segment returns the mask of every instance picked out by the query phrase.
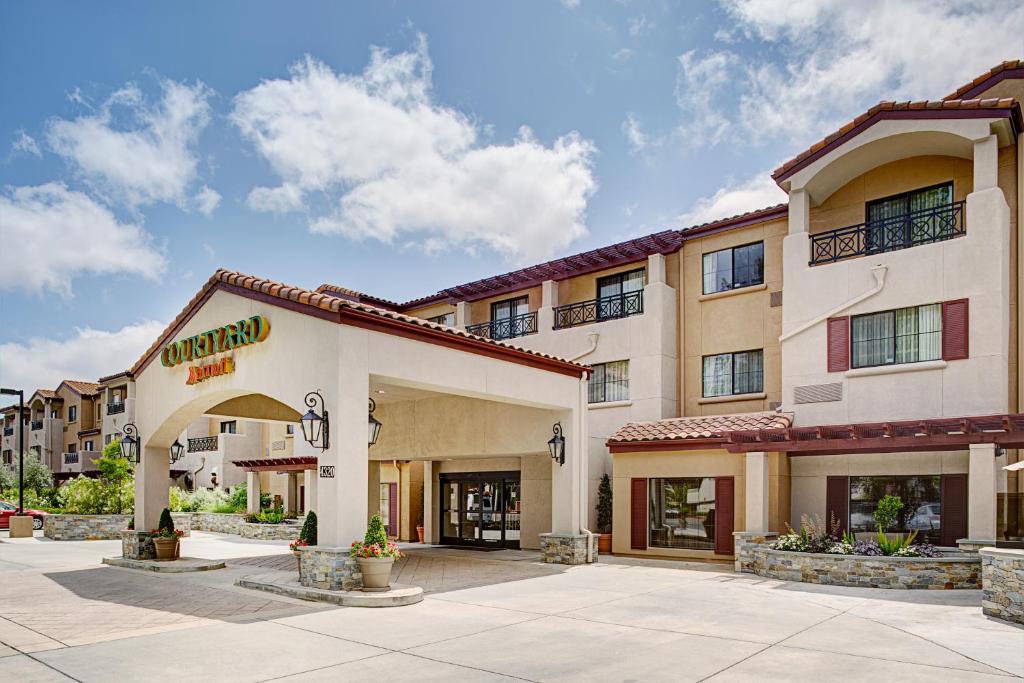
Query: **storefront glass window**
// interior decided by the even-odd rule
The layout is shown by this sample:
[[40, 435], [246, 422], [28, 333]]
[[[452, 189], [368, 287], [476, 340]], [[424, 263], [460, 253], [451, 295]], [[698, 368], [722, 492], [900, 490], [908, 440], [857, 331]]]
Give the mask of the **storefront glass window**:
[[895, 527], [890, 532], [906, 533], [915, 529], [921, 539], [938, 545], [940, 538], [940, 507], [941, 475], [925, 475], [921, 476], [892, 476], [850, 477], [850, 531], [855, 532], [876, 532], [873, 513], [880, 499], [886, 495], [895, 495], [903, 501], [904, 506]]
[[704, 550], [715, 550], [715, 479], [711, 477], [701, 478], [650, 479], [649, 547], [678, 548]]

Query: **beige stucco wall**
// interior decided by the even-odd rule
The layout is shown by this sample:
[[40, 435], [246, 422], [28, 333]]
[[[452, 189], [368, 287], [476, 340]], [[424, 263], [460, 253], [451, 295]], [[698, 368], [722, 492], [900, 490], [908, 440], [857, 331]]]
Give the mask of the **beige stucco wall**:
[[[679, 315], [683, 353], [681, 391], [684, 416], [726, 414], [767, 410], [773, 402], [781, 401], [781, 361], [778, 338], [781, 331], [782, 307], [770, 307], [770, 293], [782, 290], [782, 242], [788, 229], [784, 218], [685, 242], [682, 254], [682, 292]], [[764, 350], [764, 395], [746, 400], [726, 400], [702, 401], [702, 378], [703, 356], [722, 353], [758, 349]], [[759, 241], [764, 241], [764, 285], [710, 295], [703, 295], [703, 254]]]
[[456, 306], [443, 302], [421, 307], [409, 309], [405, 314], [419, 318], [426, 319], [450, 313], [454, 314]]
[[537, 286], [530, 288], [470, 302], [467, 307], [467, 325], [485, 323], [491, 320], [491, 304], [524, 296], [528, 296], [529, 312], [536, 311], [541, 305], [541, 288]]

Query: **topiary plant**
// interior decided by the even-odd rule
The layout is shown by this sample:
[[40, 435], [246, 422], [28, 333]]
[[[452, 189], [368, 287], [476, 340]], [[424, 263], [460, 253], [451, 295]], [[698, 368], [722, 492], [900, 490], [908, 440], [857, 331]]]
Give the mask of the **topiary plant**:
[[317, 545], [317, 518], [314, 511], [311, 510], [307, 512], [306, 518], [299, 535], [299, 540], [305, 541], [308, 545], [313, 546]]
[[873, 514], [876, 525], [878, 531], [884, 533], [890, 530], [897, 521], [904, 506], [903, 501], [897, 496], [887, 495], [880, 499], [878, 504]]
[[158, 525], [158, 530], [162, 531], [167, 530], [171, 532], [175, 532], [175, 526], [169, 508], [164, 508], [161, 513]]
[[612, 514], [613, 510], [612, 497], [612, 490], [609, 477], [606, 472], [600, 482], [598, 492], [598, 501], [596, 507], [598, 532], [602, 534], [608, 534], [612, 533]]
[[388, 543], [387, 533], [385, 527], [379, 514], [374, 514], [371, 518], [364, 538], [363, 545], [366, 546], [377, 545], [381, 547], [387, 547]]

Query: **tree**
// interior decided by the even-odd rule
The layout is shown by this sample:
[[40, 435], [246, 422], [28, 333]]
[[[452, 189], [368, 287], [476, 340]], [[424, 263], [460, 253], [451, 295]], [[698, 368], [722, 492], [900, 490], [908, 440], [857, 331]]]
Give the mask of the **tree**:
[[612, 533], [612, 516], [613, 512], [612, 495], [612, 490], [609, 476], [605, 472], [600, 482], [598, 492], [598, 501], [596, 507], [598, 532], [604, 534], [608, 534]]
[[158, 530], [168, 530], [172, 532], [175, 530], [173, 519], [170, 510], [165, 507], [161, 513], [158, 525]]
[[12, 467], [0, 463], [0, 493], [6, 490], [12, 489], [17, 487], [17, 477], [16, 473]]
[[369, 546], [376, 545], [386, 549], [388, 542], [387, 534], [381, 518], [379, 514], [374, 514], [369, 523], [364, 539], [364, 545]]
[[311, 510], [307, 512], [306, 518], [299, 535], [299, 540], [304, 541], [311, 546], [317, 545], [317, 518], [314, 511]]
[[[133, 490], [134, 479], [132, 463], [121, 456], [119, 440], [113, 440], [103, 448], [102, 456], [95, 461], [99, 473], [99, 478], [103, 489], [102, 494], [110, 502], [114, 513], [121, 514], [125, 508], [126, 483], [130, 482]], [[132, 492], [132, 504], [134, 495]]]
[[[33, 490], [40, 493], [53, 487], [53, 480], [51, 471], [33, 454], [28, 453], [24, 457], [25, 472], [24, 477], [24, 489]], [[12, 479], [10, 485], [6, 483], [6, 475], [0, 474], [0, 488], [11, 488], [16, 489], [18, 485], [19, 458], [15, 456], [12, 465], [8, 468]]]
[[904, 506], [903, 502], [899, 497], [891, 495], [885, 495], [879, 502], [873, 514], [878, 531], [884, 533], [888, 531], [898, 519], [900, 513]]

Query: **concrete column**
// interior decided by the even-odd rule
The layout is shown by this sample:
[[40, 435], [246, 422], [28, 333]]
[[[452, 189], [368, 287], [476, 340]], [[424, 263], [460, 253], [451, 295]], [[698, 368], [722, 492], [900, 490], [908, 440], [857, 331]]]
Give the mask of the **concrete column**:
[[468, 303], [464, 301], [456, 302], [455, 321], [455, 327], [461, 329], [465, 329], [466, 325], [469, 324], [468, 317]]
[[809, 233], [809, 219], [810, 197], [806, 190], [802, 189], [791, 190], [789, 194], [788, 211], [788, 234]]
[[666, 283], [666, 260], [664, 255], [660, 254], [652, 254], [648, 256], [647, 278], [648, 284], [655, 283]]
[[145, 447], [141, 460], [136, 469], [135, 529], [141, 531], [153, 529], [158, 526], [160, 514], [169, 504], [169, 455], [167, 447]]
[[246, 511], [250, 514], [256, 514], [260, 512], [261, 484], [260, 472], [256, 471], [248, 471], [246, 474], [247, 496], [247, 504]]
[[556, 281], [550, 280], [543, 281], [541, 287], [542, 294], [540, 307], [538, 310], [538, 332], [543, 333], [554, 328], [554, 309], [559, 305], [558, 300], [558, 285]]
[[365, 516], [367, 523], [372, 515], [381, 513], [380, 506], [380, 461], [368, 461], [367, 472], [367, 501], [368, 505]]
[[998, 138], [994, 134], [974, 142], [973, 173], [973, 192], [998, 187]]
[[769, 524], [769, 492], [768, 457], [766, 452], [747, 452], [745, 459], [745, 531], [767, 531]]
[[996, 537], [996, 496], [998, 476], [997, 469], [997, 459], [995, 455], [995, 443], [970, 444], [968, 484], [968, 538], [973, 541], [994, 541]]
[[303, 471], [303, 483], [305, 491], [305, 508], [304, 512], [312, 511], [316, 512], [317, 508], [317, 473], [316, 469], [308, 469]]
[[283, 498], [283, 508], [285, 512], [294, 514], [298, 512], [298, 497], [297, 472], [286, 472], [286, 483]]
[[424, 487], [423, 494], [423, 516], [424, 538], [427, 543], [437, 543], [436, 528], [433, 484], [434, 478], [432, 461], [424, 461], [423, 466]]
[[552, 532], [558, 534], [562, 533], [573, 534], [579, 533], [585, 516], [583, 505], [589, 504], [587, 480], [588, 462], [587, 446], [586, 383], [581, 381], [577, 399], [577, 407], [570, 411], [563, 411], [553, 414], [552, 423], [559, 422], [562, 428], [562, 434], [565, 439], [565, 463], [561, 465], [551, 459], [552, 477]]

